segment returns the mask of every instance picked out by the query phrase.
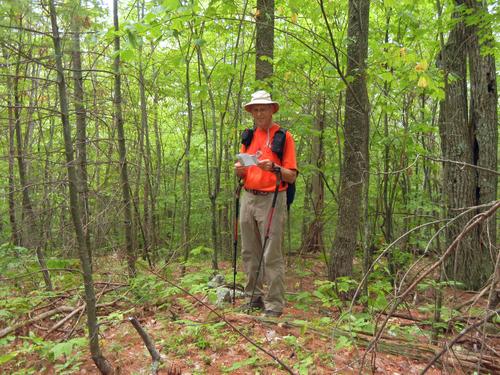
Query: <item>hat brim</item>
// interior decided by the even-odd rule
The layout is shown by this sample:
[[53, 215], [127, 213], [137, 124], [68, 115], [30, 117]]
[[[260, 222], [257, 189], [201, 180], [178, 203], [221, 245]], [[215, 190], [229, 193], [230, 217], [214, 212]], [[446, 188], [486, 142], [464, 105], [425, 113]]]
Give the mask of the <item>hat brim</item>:
[[260, 105], [258, 104], [269, 105], [273, 105], [274, 107], [274, 113], [278, 112], [279, 108], [279, 103], [273, 101], [263, 100], [254, 100], [256, 101], [252, 101], [244, 105], [244, 109], [248, 112], [251, 112], [250, 108], [254, 105]]

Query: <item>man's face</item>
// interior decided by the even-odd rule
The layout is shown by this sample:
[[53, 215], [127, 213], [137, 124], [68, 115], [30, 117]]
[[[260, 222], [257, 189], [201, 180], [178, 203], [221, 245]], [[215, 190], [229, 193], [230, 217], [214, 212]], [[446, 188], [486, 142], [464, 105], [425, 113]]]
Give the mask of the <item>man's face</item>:
[[250, 107], [250, 112], [252, 115], [256, 126], [265, 129], [271, 127], [272, 123], [272, 118], [274, 111], [274, 105], [266, 104], [257, 104]]

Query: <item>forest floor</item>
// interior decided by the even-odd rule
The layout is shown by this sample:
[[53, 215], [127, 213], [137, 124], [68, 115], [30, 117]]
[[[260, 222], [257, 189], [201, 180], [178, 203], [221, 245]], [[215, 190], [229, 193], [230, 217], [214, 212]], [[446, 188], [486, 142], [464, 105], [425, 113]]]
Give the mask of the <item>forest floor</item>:
[[[179, 265], [164, 268], [156, 275], [142, 267], [138, 276], [129, 286], [117, 258], [100, 258], [96, 268], [100, 270], [95, 276], [99, 308], [101, 345], [104, 354], [119, 374], [149, 374], [152, 360], [142, 340], [127, 318], [135, 317], [154, 342], [162, 357], [159, 374], [280, 374], [291, 373], [278, 364], [273, 355], [296, 374], [419, 374], [448, 341], [457, 335], [463, 328], [484, 316], [486, 297], [448, 287], [443, 288], [442, 322], [433, 324], [435, 288], [421, 288], [390, 317], [384, 332], [374, 350], [367, 353], [366, 348], [385, 318], [384, 309], [391, 298], [387, 281], [370, 281], [370, 297], [365, 304], [342, 302], [334, 291], [353, 287], [349, 280], [335, 286], [326, 281], [324, 261], [316, 258], [297, 259], [287, 267], [287, 305], [281, 318], [265, 318], [259, 313], [244, 313], [238, 309], [244, 299], [237, 299], [235, 307], [230, 302], [218, 307], [214, 304], [215, 292], [206, 286], [211, 274], [208, 262], [189, 263], [182, 278]], [[10, 299], [0, 307], [0, 333], [7, 327], [16, 327], [11, 333], [0, 337], [0, 374], [96, 374], [97, 370], [88, 353], [83, 311], [82, 288], [78, 288], [78, 274], [68, 273], [59, 275], [56, 281], [63, 292], [53, 293], [37, 301], [38, 293], [31, 290], [32, 302], [22, 301], [27, 292], [26, 280], [15, 289], [12, 284]], [[427, 374], [448, 374], [473, 373], [477, 363], [481, 362], [483, 373], [495, 373], [500, 367], [499, 350], [500, 346], [499, 325], [497, 320], [482, 329], [474, 330], [463, 337], [428, 370]], [[53, 311], [58, 306], [61, 312], [23, 325], [18, 323], [38, 317], [43, 313]], [[220, 267], [227, 280], [232, 280], [231, 263], [221, 262]], [[436, 342], [432, 343], [433, 326], [441, 329]], [[172, 281], [190, 292], [185, 293], [164, 280]], [[26, 311], [22, 316], [13, 316], [15, 311]], [[243, 283], [243, 275], [238, 272], [238, 281]]]

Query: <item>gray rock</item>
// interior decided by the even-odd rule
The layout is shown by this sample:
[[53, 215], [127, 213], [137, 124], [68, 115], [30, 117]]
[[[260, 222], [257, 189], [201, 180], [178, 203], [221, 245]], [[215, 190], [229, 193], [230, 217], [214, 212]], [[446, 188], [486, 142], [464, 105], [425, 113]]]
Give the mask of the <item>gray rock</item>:
[[216, 288], [221, 286], [225, 284], [226, 283], [224, 275], [218, 274], [217, 274], [208, 282], [207, 286], [210, 288]]
[[[216, 290], [217, 299], [216, 301], [216, 305], [219, 306], [223, 305], [224, 302], [228, 302], [228, 303], [232, 301], [232, 298], [233, 290], [229, 288], [220, 286]], [[244, 293], [238, 290], [235, 291], [236, 298], [242, 298], [244, 297]]]

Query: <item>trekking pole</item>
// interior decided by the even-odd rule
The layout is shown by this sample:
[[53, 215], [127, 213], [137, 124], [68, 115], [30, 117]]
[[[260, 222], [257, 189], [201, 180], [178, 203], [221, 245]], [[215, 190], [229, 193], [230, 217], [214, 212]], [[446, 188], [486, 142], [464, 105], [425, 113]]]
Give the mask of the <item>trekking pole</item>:
[[238, 186], [235, 193], [235, 214], [234, 231], [233, 244], [234, 248], [233, 257], [233, 292], [232, 301], [233, 307], [235, 304], [236, 277], [237, 271], [237, 255], [238, 233], [239, 207], [239, 203], [241, 190], [243, 185], [241, 179], [238, 179]]
[[252, 291], [251, 297], [249, 302], [252, 303], [254, 296], [255, 289], [260, 275], [260, 271], [262, 264], [265, 250], [267, 243], [269, 239], [270, 230], [275, 209], [280, 183], [281, 185], [281, 169], [278, 167], [273, 170], [276, 175], [276, 185], [274, 193], [271, 207], [265, 234], [264, 241], [257, 271], [256, 278]]

